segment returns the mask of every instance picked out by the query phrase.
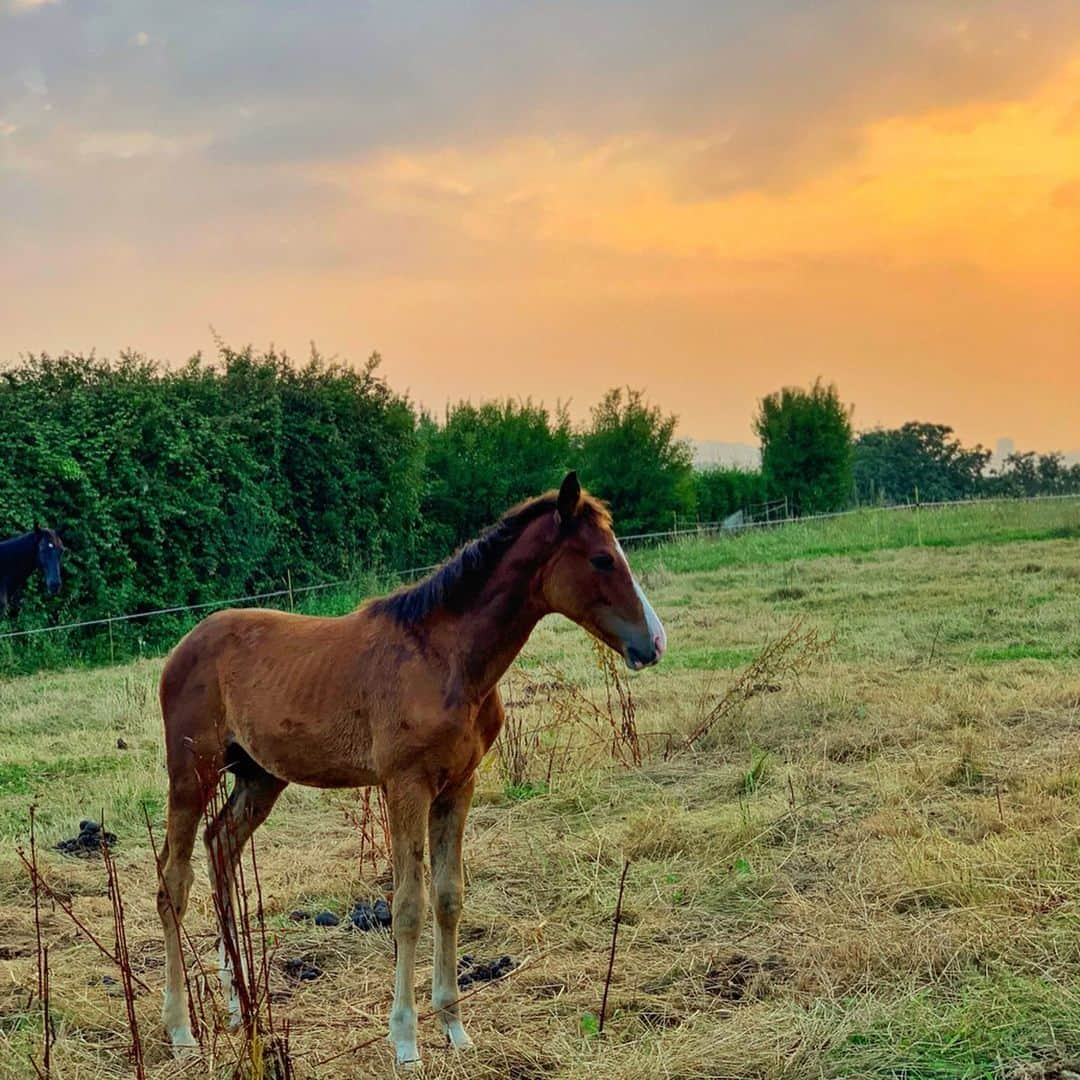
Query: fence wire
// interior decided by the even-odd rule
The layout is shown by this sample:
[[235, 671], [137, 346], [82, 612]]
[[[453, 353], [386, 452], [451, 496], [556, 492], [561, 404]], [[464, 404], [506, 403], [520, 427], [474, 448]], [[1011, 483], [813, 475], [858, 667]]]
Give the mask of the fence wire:
[[[754, 529], [773, 529], [789, 525], [828, 520], [860, 514], [902, 511], [924, 511], [963, 506], [1024, 503], [1053, 500], [1080, 500], [1080, 494], [1063, 494], [1005, 498], [955, 500], [933, 502], [914, 502], [869, 508], [864, 507], [821, 514], [727, 524], [723, 521], [697, 522], [692, 526], [632, 534], [618, 538], [623, 546], [647, 543], [677, 542], [681, 539], [735, 534]], [[351, 577], [321, 583], [256, 593], [243, 596], [161, 608], [61, 624], [0, 633], [0, 641], [51, 633], [76, 630], [153, 618], [158, 616], [208, 610], [259, 601], [304, 595], [328, 589], [345, 587], [355, 582]], [[393, 571], [389, 574], [403, 582], [436, 569], [441, 563]]]

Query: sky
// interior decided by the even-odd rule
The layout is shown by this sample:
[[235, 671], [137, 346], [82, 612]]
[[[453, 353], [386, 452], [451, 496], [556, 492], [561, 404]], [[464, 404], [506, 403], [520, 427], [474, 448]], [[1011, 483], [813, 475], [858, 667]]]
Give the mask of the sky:
[[172, 365], [215, 343], [277, 345], [303, 358], [314, 341], [322, 353], [355, 364], [377, 349], [388, 382], [437, 412], [456, 399], [508, 396], [568, 404], [580, 418], [610, 385], [629, 384], [680, 417], [683, 435], [748, 443], [758, 399], [781, 386], [835, 381], [859, 429], [914, 420], [950, 423], [966, 443], [1009, 436], [1024, 450], [1080, 449], [1080, 4], [1073, 0], [854, 0], [638, 3], [633, 0], [422, 0], [149, 4], [120, 0], [0, 0], [0, 367], [29, 352], [138, 350]]

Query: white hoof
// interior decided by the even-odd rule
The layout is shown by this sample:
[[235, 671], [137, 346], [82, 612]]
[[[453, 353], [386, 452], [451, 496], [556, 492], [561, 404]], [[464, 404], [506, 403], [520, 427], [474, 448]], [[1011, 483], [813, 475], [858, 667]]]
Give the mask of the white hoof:
[[169, 1033], [174, 1056], [179, 1057], [187, 1056], [199, 1050], [199, 1045], [189, 1026], [172, 1028]]
[[406, 1039], [396, 1040], [391, 1037], [387, 1040], [394, 1046], [396, 1064], [398, 1068], [405, 1070], [414, 1070], [420, 1068], [422, 1064], [421, 1056], [415, 1041]]
[[471, 1039], [465, 1031], [460, 1020], [454, 1019], [441, 1024], [450, 1044], [455, 1050], [464, 1051], [473, 1049], [474, 1045]]
[[226, 992], [226, 1004], [229, 1017], [229, 1029], [234, 1031], [242, 1027], [243, 1019], [241, 1005], [239, 997], [232, 985], [231, 980]]

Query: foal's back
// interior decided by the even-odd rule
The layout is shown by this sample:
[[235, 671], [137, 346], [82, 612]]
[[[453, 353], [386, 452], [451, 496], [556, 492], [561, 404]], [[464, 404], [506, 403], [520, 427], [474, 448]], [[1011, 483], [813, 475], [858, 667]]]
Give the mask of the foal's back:
[[322, 618], [262, 609], [238, 609], [216, 613], [195, 627], [176, 647], [166, 663], [160, 684], [170, 773], [195, 759], [216, 769], [238, 749], [280, 780], [324, 787], [372, 785], [425, 747], [432, 733], [419, 730], [414, 718], [430, 711], [434, 716], [442, 699], [441, 677], [434, 674], [417, 642], [367, 606], [346, 617]]

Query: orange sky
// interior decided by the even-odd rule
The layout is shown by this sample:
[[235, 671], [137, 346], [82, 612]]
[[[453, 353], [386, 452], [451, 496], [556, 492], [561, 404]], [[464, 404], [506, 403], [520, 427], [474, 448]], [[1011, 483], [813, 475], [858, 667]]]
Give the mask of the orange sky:
[[[1020, 448], [1080, 450], [1080, 22], [1064, 4], [1002, 5], [984, 25], [985, 4], [883, 4], [871, 23], [853, 5], [823, 5], [816, 17], [794, 5], [766, 3], [723, 25], [689, 4], [668, 18], [630, 4], [611, 41], [589, 29], [613, 26], [610, 6], [571, 8], [581, 27], [522, 14], [485, 44], [449, 10], [445, 31], [405, 17], [326, 26], [252, 27], [214, 12], [220, 26], [176, 14], [157, 23], [136, 3], [90, 20], [72, 3], [8, 2], [0, 37], [0, 147], [0, 251], [0, 358], [31, 350], [136, 348], [171, 362], [211, 345], [210, 324], [230, 343], [280, 344], [301, 355], [313, 338], [324, 352], [357, 361], [378, 348], [389, 381], [435, 409], [452, 398], [509, 395], [568, 400], [579, 416], [612, 383], [637, 385], [682, 418], [682, 432], [701, 439], [751, 441], [749, 420], [759, 397], [783, 384], [835, 380], [859, 427], [917, 419], [951, 423], [967, 442], [1011, 436]], [[384, 68], [367, 78], [363, 50]], [[409, 69], [410, 42], [426, 60]]]

